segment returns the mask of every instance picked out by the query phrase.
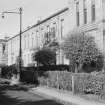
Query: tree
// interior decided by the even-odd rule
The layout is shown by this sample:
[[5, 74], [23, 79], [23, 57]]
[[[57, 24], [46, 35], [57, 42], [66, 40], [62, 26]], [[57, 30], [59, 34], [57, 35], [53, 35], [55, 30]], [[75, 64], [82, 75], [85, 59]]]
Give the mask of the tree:
[[50, 49], [46, 49], [48, 48], [44, 49], [46, 48], [42, 49], [32, 54], [34, 55], [32, 55], [33, 61], [37, 61], [38, 64], [45, 65], [50, 65], [55, 64], [56, 57], [56, 53]]
[[103, 58], [104, 58], [103, 54], [99, 49], [97, 46], [97, 43], [96, 45], [95, 41], [94, 37], [93, 37], [89, 35], [90, 34], [86, 35], [83, 33], [75, 32], [73, 33], [69, 33], [67, 39], [66, 37], [64, 41], [61, 46], [62, 50], [63, 49], [65, 56], [66, 54], [67, 59], [69, 59], [71, 64], [74, 65], [75, 69], [75, 72], [77, 72], [81, 70], [84, 64], [86, 65], [90, 64], [91, 65], [93, 64], [91, 63], [96, 64], [97, 70], [99, 66], [100, 68], [99, 64], [99, 62], [101, 66], [101, 70], [103, 66]]

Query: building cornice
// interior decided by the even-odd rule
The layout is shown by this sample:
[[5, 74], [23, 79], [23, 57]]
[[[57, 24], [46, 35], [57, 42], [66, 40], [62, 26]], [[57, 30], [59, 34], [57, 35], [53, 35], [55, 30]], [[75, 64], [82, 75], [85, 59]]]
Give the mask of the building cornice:
[[[70, 8], [66, 7], [65, 8], [55, 13], [43, 20], [39, 22], [34, 25], [23, 31], [22, 30], [22, 34], [27, 31], [33, 28], [38, 26], [39, 25], [40, 25], [45, 22], [58, 15], [59, 15], [64, 12], [68, 10]], [[16, 37], [20, 35], [21, 34], [18, 34], [8, 39], [8, 41], [11, 40]]]

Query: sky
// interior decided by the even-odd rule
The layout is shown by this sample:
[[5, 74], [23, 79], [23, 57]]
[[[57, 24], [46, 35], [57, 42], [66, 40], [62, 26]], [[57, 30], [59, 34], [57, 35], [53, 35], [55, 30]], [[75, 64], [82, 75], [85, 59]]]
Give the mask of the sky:
[[22, 22], [22, 30], [25, 30], [28, 26], [32, 26], [32, 25], [36, 24], [37, 20], [40, 19], [42, 20], [46, 18], [56, 12], [66, 7], [67, 7], [68, 1], [69, 0], [0, 0], [0, 39], [6, 36], [12, 37], [13, 36], [19, 33], [19, 15], [17, 14], [4, 14], [4, 18], [2, 18], [2, 12], [7, 11], [14, 12], [18, 12], [20, 7], [24, 8], [23, 9]]

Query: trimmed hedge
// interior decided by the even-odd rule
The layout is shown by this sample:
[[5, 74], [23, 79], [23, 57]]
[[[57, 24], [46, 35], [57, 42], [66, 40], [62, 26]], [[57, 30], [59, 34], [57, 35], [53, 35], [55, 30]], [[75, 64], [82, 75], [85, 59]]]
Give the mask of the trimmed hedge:
[[[38, 83], [37, 78], [37, 73], [38, 71], [38, 76], [47, 76], [45, 72], [49, 70], [56, 71], [57, 70], [61, 70], [59, 71], [64, 70], [69, 70], [69, 66], [67, 65], [48, 65], [50, 66], [46, 66], [32, 67], [22, 67], [21, 74], [20, 72], [21, 76], [20, 74], [20, 79], [22, 82], [33, 83]], [[3, 78], [7, 78], [10, 79], [11, 78], [13, 74], [17, 74], [17, 69], [15, 65], [10, 65], [12, 66], [6, 66], [2, 68], [2, 70], [1, 74]]]
[[37, 76], [42, 77], [40, 76], [47, 77], [48, 76], [46, 72], [46, 71], [50, 70], [54, 71], [58, 70], [62, 71], [60, 70], [69, 70], [69, 66], [67, 65], [48, 65], [50, 66], [46, 66], [32, 67], [22, 67], [21, 73], [21, 77], [20, 77], [22, 82], [33, 83], [34, 83], [38, 84]]
[[43, 71], [58, 71], [56, 70], [61, 71], [65, 71], [63, 70], [69, 71], [69, 65], [48, 65], [46, 66], [31, 67], [22, 67], [22, 70], [33, 70], [38, 71], [36, 70]]
[[61, 71], [67, 70], [68, 72], [69, 70], [69, 66], [67, 65], [49, 65], [47, 66], [40, 66], [37, 68], [36, 66], [36, 69], [40, 70], [49, 71], [58, 71], [56, 70]]

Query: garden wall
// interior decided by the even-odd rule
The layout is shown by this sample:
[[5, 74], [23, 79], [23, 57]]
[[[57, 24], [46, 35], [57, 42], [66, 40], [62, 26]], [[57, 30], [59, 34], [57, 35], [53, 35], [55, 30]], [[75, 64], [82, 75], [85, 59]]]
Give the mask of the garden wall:
[[72, 91], [72, 76], [74, 75], [74, 85], [75, 93], [79, 93], [94, 94], [102, 96], [105, 98], [105, 75], [104, 73], [98, 74], [97, 75], [84, 73], [73, 74], [73, 73], [65, 71], [48, 71], [46, 72], [47, 76], [48, 77], [44, 77], [44, 76], [38, 78], [38, 79], [40, 83], [40, 85], [45, 85], [51, 87], [65, 90]]
[[[105, 73], [103, 73], [101, 72], [96, 74], [96, 73], [91, 74], [87, 73], [81, 73], [75, 74], [67, 71], [68, 70], [68, 66], [64, 66], [63, 65], [63, 69], [59, 70], [59, 69], [61, 67], [62, 68], [61, 64], [60, 67], [59, 67], [59, 65], [57, 70], [56, 67], [53, 66], [51, 67], [50, 68], [50, 71], [47, 71], [49, 69], [44, 69], [46, 68], [44, 67], [40, 67], [38, 68], [32, 67], [22, 68], [21, 75], [20, 74], [21, 78], [22, 83], [23, 82], [34, 83], [51, 87], [60, 89], [65, 90], [72, 91], [72, 78], [74, 74], [74, 87], [75, 93], [87, 93], [85, 94], [89, 93], [99, 95], [105, 98]], [[13, 66], [9, 66], [11, 67], [4, 67], [2, 70], [2, 77], [7, 78], [11, 78], [12, 74], [13, 73], [17, 73], [16, 70], [17, 69]], [[52, 71], [51, 71], [52, 69], [54, 70]], [[46, 67], [47, 68], [49, 68], [49, 67]], [[66, 70], [66, 71], [62, 71], [65, 70]], [[58, 70], [60, 71], [57, 71]]]

